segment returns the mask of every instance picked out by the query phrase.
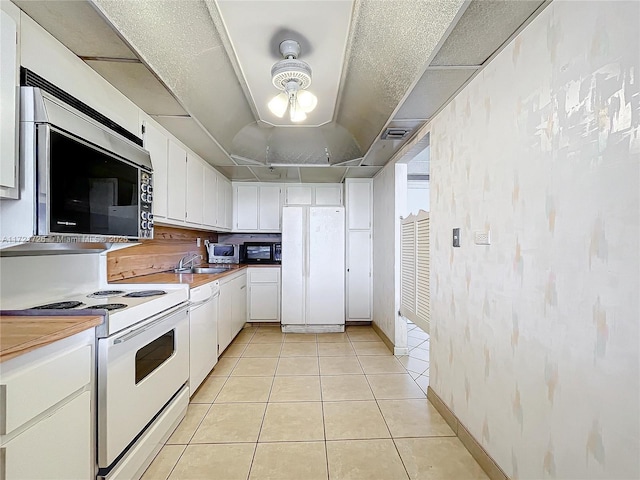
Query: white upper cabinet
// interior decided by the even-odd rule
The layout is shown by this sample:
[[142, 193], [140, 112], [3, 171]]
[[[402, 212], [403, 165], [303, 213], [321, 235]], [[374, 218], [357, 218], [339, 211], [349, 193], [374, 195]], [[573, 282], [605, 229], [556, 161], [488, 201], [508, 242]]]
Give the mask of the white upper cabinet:
[[232, 202], [233, 204], [231, 182], [221, 175], [218, 178], [217, 201], [217, 207], [218, 211], [217, 218], [217, 228], [225, 230], [231, 230], [232, 220]]
[[168, 164], [168, 138], [156, 125], [151, 119], [144, 119], [144, 148], [149, 151], [153, 169], [153, 210], [154, 220], [162, 219], [166, 219], [167, 215], [167, 192], [168, 186], [167, 182]]
[[234, 215], [233, 230], [241, 232], [280, 232], [281, 228], [281, 186], [272, 184], [244, 184], [233, 184], [234, 196], [234, 204], [233, 209]]
[[258, 195], [259, 187], [255, 185], [234, 185], [234, 201], [235, 219], [234, 230], [241, 231], [254, 231], [258, 229]]
[[204, 177], [204, 203], [203, 222], [206, 226], [213, 227], [217, 226], [217, 217], [218, 211], [217, 202], [218, 180], [218, 176], [213, 168], [205, 166]]
[[204, 205], [204, 171], [205, 167], [203, 161], [191, 154], [187, 154], [187, 161], [186, 206], [186, 221], [189, 223], [199, 224], [200, 225], [204, 223], [203, 219]]
[[259, 218], [259, 229], [262, 231], [270, 231], [281, 232], [281, 192], [282, 190], [280, 185], [276, 185], [272, 186], [262, 185], [259, 190], [258, 214]]
[[342, 205], [342, 184], [336, 184], [338, 185], [333, 184], [333, 185], [314, 186], [315, 194], [315, 205], [320, 206], [331, 206]]
[[342, 184], [293, 184], [285, 186], [285, 196], [284, 205], [291, 205], [326, 206], [340, 206], [343, 204], [342, 199]]
[[187, 158], [186, 151], [173, 141], [169, 139], [168, 160], [168, 184], [167, 199], [168, 203], [167, 208], [167, 217], [173, 220], [184, 221], [186, 212], [186, 166]]
[[313, 187], [310, 185], [286, 185], [285, 202], [286, 205], [312, 205], [313, 201]]
[[18, 38], [18, 24], [21, 12], [11, 2], [1, 2], [2, 8], [0, 12], [0, 101], [2, 107], [0, 111], [0, 197], [17, 199], [19, 195], [19, 169], [17, 142], [18, 138], [18, 73], [19, 69]]
[[348, 182], [346, 190], [347, 194], [346, 202], [348, 217], [347, 215], [348, 229], [362, 229], [367, 230], [371, 228], [372, 196], [372, 185], [370, 181], [351, 181]]

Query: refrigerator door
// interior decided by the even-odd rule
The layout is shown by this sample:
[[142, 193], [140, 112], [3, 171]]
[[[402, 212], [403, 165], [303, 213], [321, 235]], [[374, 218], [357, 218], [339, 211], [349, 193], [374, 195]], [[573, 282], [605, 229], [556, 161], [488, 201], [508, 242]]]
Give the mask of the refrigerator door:
[[281, 262], [282, 280], [281, 322], [283, 325], [294, 324], [305, 325], [305, 302], [306, 290], [305, 286], [306, 249], [307, 251], [306, 240], [307, 209], [303, 207], [283, 207], [282, 220], [282, 258]]
[[345, 212], [343, 207], [309, 207], [309, 243], [307, 274], [307, 315], [306, 324], [311, 325], [345, 325]]

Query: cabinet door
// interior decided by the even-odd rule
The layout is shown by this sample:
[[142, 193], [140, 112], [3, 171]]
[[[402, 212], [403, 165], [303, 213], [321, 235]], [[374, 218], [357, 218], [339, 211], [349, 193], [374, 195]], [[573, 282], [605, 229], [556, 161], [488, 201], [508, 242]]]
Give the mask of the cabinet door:
[[169, 139], [168, 172], [167, 212], [167, 217], [174, 220], [185, 221], [186, 203], [186, 151]]
[[204, 177], [204, 202], [203, 223], [208, 226], [214, 227], [217, 223], [217, 194], [218, 188], [217, 175], [213, 169], [205, 166]]
[[217, 219], [216, 226], [219, 228], [225, 228], [227, 203], [226, 200], [226, 188], [225, 190], [226, 179], [220, 174], [216, 174], [217, 178]]
[[153, 214], [155, 218], [167, 218], [167, 193], [168, 186], [167, 181], [168, 159], [168, 138], [150, 121], [145, 121], [144, 148], [149, 151], [153, 169]]
[[312, 200], [313, 187], [309, 185], [293, 185], [291, 186], [286, 186], [286, 192], [285, 196], [287, 205], [312, 205]]
[[371, 250], [371, 243], [370, 231], [348, 231], [348, 244], [347, 263], [348, 267], [347, 278], [347, 315], [349, 319], [367, 320], [371, 319]]
[[231, 181], [226, 180], [224, 185], [225, 199], [225, 222], [224, 224], [225, 228], [231, 230], [232, 228], [232, 213], [233, 215], [232, 203], [233, 195]]
[[259, 187], [254, 185], [235, 185], [235, 199], [234, 208], [236, 212], [236, 222], [234, 230], [241, 231], [254, 231], [258, 229], [258, 193]]
[[91, 393], [86, 391], [63, 406], [4, 445], [4, 474], [3, 478], [7, 480], [58, 479], [82, 479], [95, 478], [92, 462], [92, 447], [94, 440], [91, 434]]
[[332, 206], [330, 205], [338, 206], [342, 204], [342, 186], [340, 183], [339, 185], [319, 186], [315, 187], [315, 205], [320, 206]]
[[204, 165], [195, 155], [187, 154], [187, 177], [186, 200], [186, 221], [190, 223], [199, 224], [203, 224], [204, 198]]
[[346, 187], [347, 193], [348, 225], [348, 229], [371, 229], [371, 182], [349, 182]]
[[234, 338], [242, 329], [247, 320], [246, 315], [247, 289], [246, 291], [247, 282], [246, 284], [247, 277], [246, 273], [233, 280], [233, 303], [232, 338]]
[[253, 283], [250, 285], [249, 298], [249, 321], [279, 321], [279, 288], [278, 284], [268, 284], [270, 283], [258, 284]]
[[281, 231], [281, 186], [261, 186], [259, 192], [259, 219], [258, 226], [261, 231]]
[[223, 352], [230, 343], [232, 339], [232, 322], [233, 288], [232, 282], [228, 282], [220, 285], [219, 307], [218, 314], [218, 333], [219, 355]]
[[[0, 102], [2, 106], [0, 113], [0, 196], [8, 198], [18, 198], [19, 191], [18, 178], [18, 152], [17, 148], [18, 116], [18, 67], [17, 22], [9, 13], [0, 10], [0, 73]], [[9, 5], [8, 8], [16, 8]]]

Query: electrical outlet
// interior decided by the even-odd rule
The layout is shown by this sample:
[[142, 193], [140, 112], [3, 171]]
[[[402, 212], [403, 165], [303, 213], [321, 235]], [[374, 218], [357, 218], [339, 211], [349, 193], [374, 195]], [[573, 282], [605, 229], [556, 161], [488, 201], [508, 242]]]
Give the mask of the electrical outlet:
[[197, 247], [200, 247], [201, 245], [201, 238], [198, 237], [197, 240]]
[[477, 245], [490, 245], [490, 232], [488, 231], [477, 231], [475, 232], [474, 233], [474, 243]]

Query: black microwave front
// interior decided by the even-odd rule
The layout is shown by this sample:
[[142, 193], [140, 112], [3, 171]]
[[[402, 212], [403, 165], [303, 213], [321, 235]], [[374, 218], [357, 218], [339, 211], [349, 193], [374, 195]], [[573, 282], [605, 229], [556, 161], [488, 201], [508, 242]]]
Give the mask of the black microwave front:
[[281, 261], [281, 244], [276, 242], [245, 242], [241, 250], [241, 262], [251, 264], [279, 264]]

